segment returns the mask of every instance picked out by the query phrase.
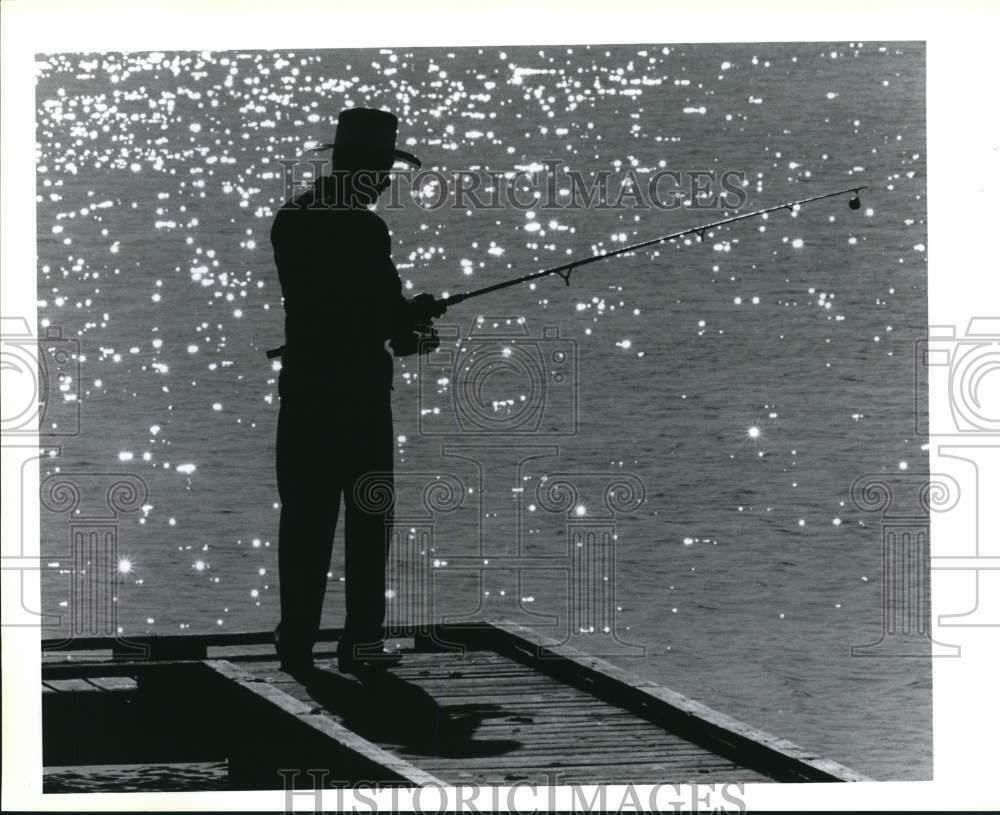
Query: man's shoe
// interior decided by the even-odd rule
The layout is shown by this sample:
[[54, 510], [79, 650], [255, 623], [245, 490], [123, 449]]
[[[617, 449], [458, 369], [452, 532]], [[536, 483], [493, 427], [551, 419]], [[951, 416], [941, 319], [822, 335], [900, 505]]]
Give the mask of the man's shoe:
[[343, 640], [338, 647], [338, 670], [342, 673], [368, 673], [385, 670], [399, 665], [403, 657], [397, 652], [387, 650], [382, 642], [367, 644], [354, 644]]
[[311, 654], [299, 654], [301, 655], [289, 656], [280, 658], [280, 669], [285, 672], [293, 676], [304, 676], [309, 674], [316, 670], [314, 662]]
[[294, 676], [307, 674], [315, 670], [311, 646], [300, 643], [291, 643], [282, 637], [277, 629], [274, 636], [275, 647], [280, 663], [281, 670]]

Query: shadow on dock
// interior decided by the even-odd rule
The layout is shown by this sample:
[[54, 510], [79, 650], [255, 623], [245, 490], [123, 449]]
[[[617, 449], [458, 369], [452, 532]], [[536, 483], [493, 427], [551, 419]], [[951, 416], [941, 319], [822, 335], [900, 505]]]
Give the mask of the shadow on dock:
[[475, 739], [476, 730], [484, 720], [502, 718], [505, 714], [499, 705], [473, 702], [442, 708], [426, 690], [389, 672], [378, 673], [361, 680], [319, 668], [302, 683], [307, 695], [325, 709], [331, 711], [341, 711], [342, 722], [345, 726], [371, 741], [393, 745], [412, 753], [430, 756], [455, 757], [479, 757], [501, 755], [519, 749], [521, 742], [510, 739]]

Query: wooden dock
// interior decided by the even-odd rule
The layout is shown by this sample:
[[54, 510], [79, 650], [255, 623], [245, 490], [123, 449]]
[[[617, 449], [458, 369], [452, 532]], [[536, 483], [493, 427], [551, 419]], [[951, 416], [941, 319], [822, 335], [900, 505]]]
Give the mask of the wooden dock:
[[326, 787], [366, 781], [384, 785], [442, 784], [695, 783], [791, 781], [864, 781], [867, 777], [594, 657], [590, 657], [517, 624], [502, 622], [441, 626], [409, 632], [402, 665], [364, 681], [337, 672], [333, 647], [341, 632], [325, 630], [315, 649], [319, 671], [303, 683], [280, 670], [268, 633], [137, 638], [128, 642], [90, 638], [43, 644], [43, 754], [46, 792], [86, 790], [281, 789], [279, 770], [318, 770]]

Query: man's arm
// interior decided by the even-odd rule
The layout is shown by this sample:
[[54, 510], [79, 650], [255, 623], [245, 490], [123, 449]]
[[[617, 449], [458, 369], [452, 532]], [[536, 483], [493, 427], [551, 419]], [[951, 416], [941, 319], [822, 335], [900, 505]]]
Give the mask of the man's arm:
[[402, 293], [402, 282], [391, 258], [391, 241], [385, 224], [379, 219], [381, 230], [380, 240], [384, 248], [382, 276], [389, 281], [388, 307], [384, 313], [387, 317], [385, 331], [395, 356], [407, 356], [417, 353], [428, 353], [438, 347], [437, 337], [432, 326], [432, 320], [443, 315], [447, 308], [431, 294], [423, 293], [411, 299], [405, 298]]

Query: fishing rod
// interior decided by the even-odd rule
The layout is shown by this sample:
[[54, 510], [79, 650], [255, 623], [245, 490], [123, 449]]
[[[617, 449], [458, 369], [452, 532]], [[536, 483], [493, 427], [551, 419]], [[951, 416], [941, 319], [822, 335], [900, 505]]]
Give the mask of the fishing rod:
[[[824, 194], [787, 202], [751, 212], [688, 228], [672, 233], [656, 237], [589, 257], [576, 260], [557, 266], [527, 274], [474, 290], [447, 296], [438, 301], [439, 305], [446, 308], [469, 299], [552, 275], [559, 275], [568, 287], [573, 272], [580, 267], [695, 234], [703, 241], [709, 231], [731, 224], [786, 209], [791, 212], [805, 204], [848, 194], [853, 194], [848, 205], [853, 211], [860, 208], [859, 192], [868, 189], [866, 184]], [[267, 356], [270, 360], [281, 356], [284, 350], [284, 346], [267, 351]]]
[[440, 301], [442, 305], [448, 307], [466, 300], [554, 274], [560, 276], [568, 287], [572, 272], [582, 266], [695, 234], [703, 241], [707, 232], [716, 228], [784, 209], [791, 211], [804, 204], [847, 194], [854, 193], [848, 205], [855, 210], [861, 207], [858, 195], [861, 190], [867, 189], [867, 185], [863, 185], [785, 203], [682, 230], [677, 232], [653, 238], [614, 250], [574, 261], [558, 266], [528, 274], [478, 289], [449, 296]]

